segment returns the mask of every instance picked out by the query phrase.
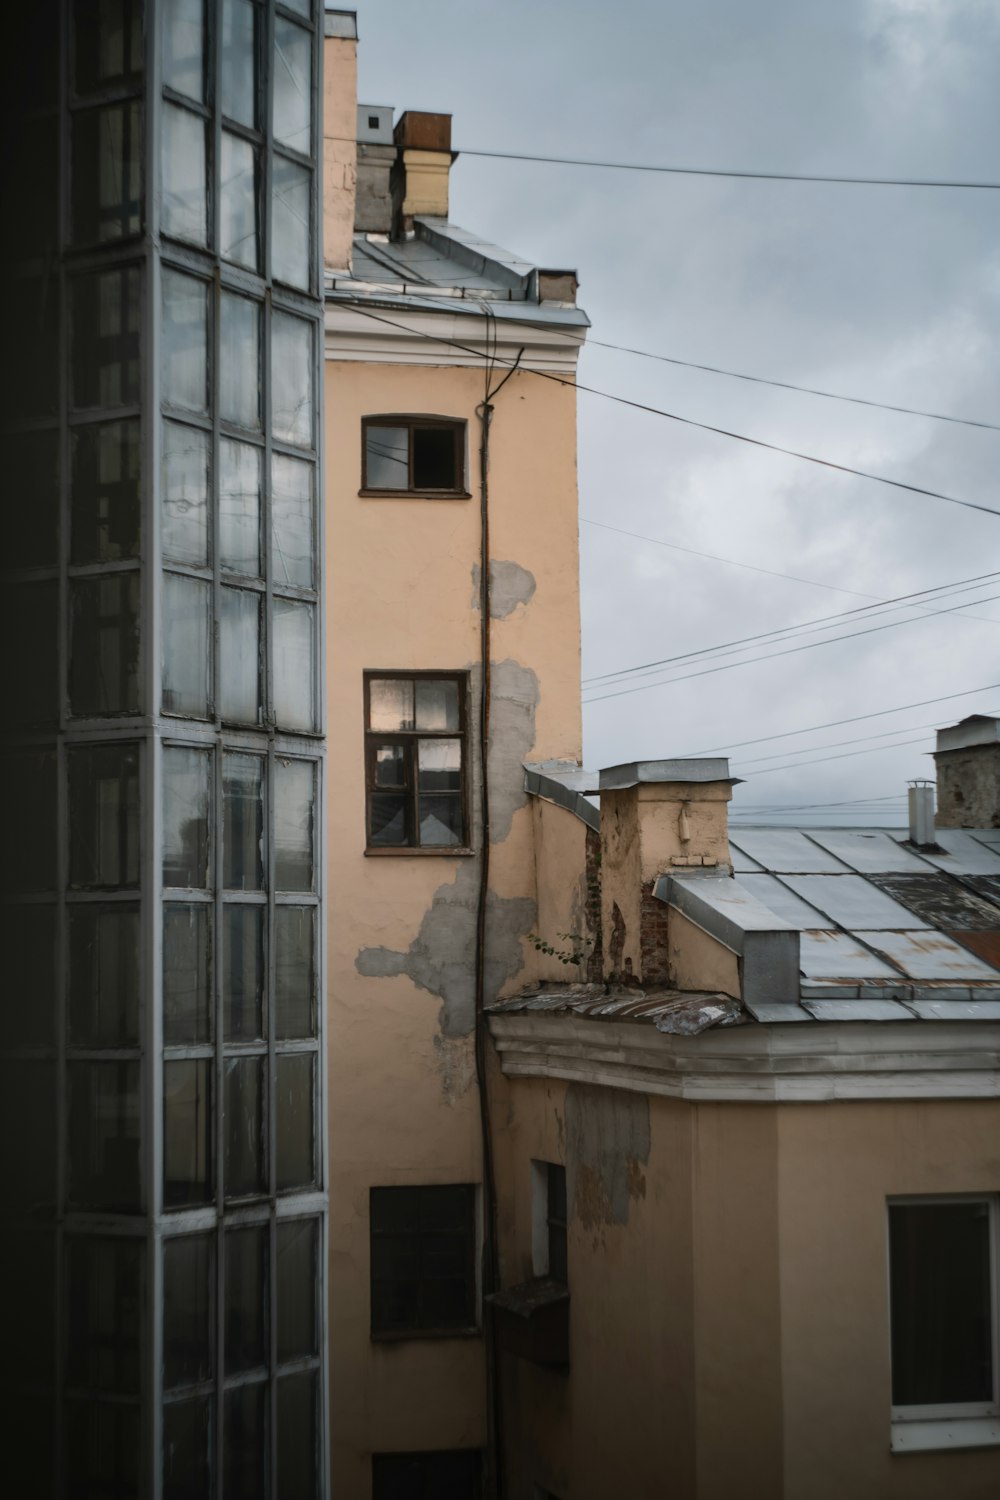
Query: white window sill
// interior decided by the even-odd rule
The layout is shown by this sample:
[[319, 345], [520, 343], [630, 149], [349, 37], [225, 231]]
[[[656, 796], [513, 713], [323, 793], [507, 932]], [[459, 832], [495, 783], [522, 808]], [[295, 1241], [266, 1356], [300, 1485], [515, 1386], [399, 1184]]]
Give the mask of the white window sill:
[[891, 1451], [900, 1453], [1000, 1446], [1000, 1417], [978, 1417], [972, 1418], [913, 1421], [896, 1421], [891, 1424]]

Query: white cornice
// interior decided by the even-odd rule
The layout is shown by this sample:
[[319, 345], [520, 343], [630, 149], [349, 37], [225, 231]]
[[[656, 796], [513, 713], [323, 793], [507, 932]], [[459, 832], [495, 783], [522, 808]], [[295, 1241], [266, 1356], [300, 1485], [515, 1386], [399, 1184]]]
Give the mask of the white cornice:
[[710, 1030], [696, 1037], [671, 1036], [644, 1025], [587, 1020], [567, 1015], [511, 1013], [492, 1015], [488, 1021], [504, 1074], [510, 1077], [551, 1077], [688, 1100], [752, 1102], [1000, 1097], [1000, 1023], [920, 1022], [867, 1024], [753, 1025]]
[[[446, 310], [403, 309], [374, 305], [365, 310], [345, 302], [326, 303], [325, 350], [327, 360], [481, 368], [486, 352], [485, 319], [468, 313], [454, 314]], [[570, 377], [575, 375], [578, 352], [587, 332], [584, 326], [551, 324], [536, 320], [519, 321], [508, 316], [491, 322], [491, 335], [501, 368], [512, 363], [523, 348], [521, 363], [524, 368], [548, 371]]]

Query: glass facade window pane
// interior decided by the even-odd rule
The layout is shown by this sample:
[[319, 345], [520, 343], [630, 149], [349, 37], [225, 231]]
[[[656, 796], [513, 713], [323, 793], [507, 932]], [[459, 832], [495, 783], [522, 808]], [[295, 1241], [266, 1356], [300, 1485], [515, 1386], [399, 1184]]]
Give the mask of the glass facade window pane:
[[272, 458], [272, 563], [274, 584], [278, 587], [287, 584], [309, 588], [315, 585], [316, 536], [314, 486], [315, 468], [313, 464], [275, 453]]
[[[25, 752], [4, 755], [0, 761], [0, 825], [4, 828], [11, 847], [20, 850], [16, 867], [10, 860], [0, 861], [0, 884], [5, 891], [15, 891], [18, 895], [53, 890], [56, 884], [56, 826], [57, 802], [56, 759], [54, 753]], [[71, 876], [80, 871], [81, 849], [73, 847], [73, 832], [71, 828]], [[73, 781], [69, 811], [73, 812]]]
[[[15, 418], [34, 418], [55, 413], [59, 404], [60, 342], [60, 299], [58, 273], [53, 265], [49, 275], [22, 275], [12, 282], [5, 309], [9, 322], [5, 341], [8, 348], [18, 350], [17, 379], [8, 381], [7, 394]], [[22, 206], [18, 203], [16, 213], [21, 218]]]
[[265, 1481], [269, 1447], [267, 1439], [269, 1402], [269, 1387], [265, 1381], [244, 1384], [224, 1393], [224, 1493], [245, 1500], [264, 1500], [268, 1488]]
[[137, 82], [143, 70], [142, 0], [100, 0], [99, 4], [77, 7], [74, 31], [74, 81], [77, 94], [84, 94], [112, 86], [125, 86]]
[[317, 1414], [318, 1379], [315, 1371], [307, 1371], [282, 1376], [278, 1382], [277, 1398], [278, 1404], [278, 1491], [283, 1500], [316, 1500], [318, 1489]]
[[223, 909], [223, 1026], [226, 1041], [250, 1041], [265, 1036], [263, 996], [264, 982], [263, 945], [264, 907], [227, 904]]
[[81, 1047], [137, 1047], [139, 1040], [139, 909], [131, 904], [99, 905], [88, 903], [72, 906], [69, 911], [69, 951], [70, 955], [68, 1013], [70, 1042]]
[[140, 371], [139, 354], [141, 273], [135, 266], [75, 278], [72, 287], [72, 370], [73, 404], [76, 409], [99, 408], [107, 409], [138, 404], [140, 391]]
[[168, 572], [163, 574], [163, 660], [162, 705], [165, 713], [203, 719], [209, 716], [211, 660], [211, 585], [207, 582]]
[[[0, 1113], [6, 1138], [16, 1140], [17, 1150], [9, 1152], [4, 1188], [8, 1203], [16, 1210], [9, 1218], [23, 1222], [30, 1215], [44, 1221], [55, 1208], [57, 1140], [56, 1117], [56, 1069], [52, 1062], [22, 1057], [0, 1059]], [[87, 1187], [85, 1173], [81, 1188]]]
[[191, 1385], [211, 1378], [214, 1365], [213, 1312], [214, 1259], [212, 1235], [195, 1234], [166, 1238], [163, 1245], [163, 1381], [166, 1389]]
[[[56, 908], [49, 904], [0, 904], [0, 949], [5, 955], [6, 1003], [0, 1003], [0, 1049], [26, 1047], [54, 1049], [55, 1006]], [[82, 958], [80, 984], [87, 980], [86, 961]], [[71, 986], [77, 976], [71, 971]]]
[[279, 1055], [276, 1060], [277, 1080], [276, 1120], [277, 1144], [276, 1180], [278, 1191], [313, 1185], [316, 1179], [314, 1142], [315, 1084], [314, 1054], [310, 1053]]
[[67, 1380], [68, 1386], [121, 1395], [138, 1395], [140, 1390], [140, 1334], [144, 1317], [141, 1284], [144, 1240], [121, 1237], [75, 1236], [67, 1240]]
[[416, 709], [416, 729], [427, 731], [457, 731], [460, 726], [459, 689], [457, 681], [445, 679], [417, 679], [415, 683]]
[[261, 595], [245, 590], [223, 588], [221, 592], [219, 697], [221, 714], [224, 720], [256, 725], [260, 718], [260, 663], [261, 652], [260, 633]]
[[208, 328], [209, 308], [207, 283], [164, 266], [162, 273], [162, 330], [161, 363], [163, 400], [169, 405], [199, 412], [208, 411]]
[[276, 16], [274, 30], [273, 130], [275, 140], [305, 155], [311, 155], [312, 82], [311, 73], [312, 36], [309, 32], [280, 16]]
[[69, 1165], [68, 1199], [72, 1207], [133, 1212], [140, 1207], [140, 1069], [138, 1061], [82, 1061], [67, 1063], [69, 1090], [68, 1144]]
[[165, 85], [200, 103], [204, 101], [204, 29], [203, 0], [166, 0], [164, 11], [163, 80]]
[[222, 419], [250, 429], [260, 430], [260, 304], [243, 297], [223, 291], [221, 295], [220, 319], [219, 412]]
[[162, 756], [163, 812], [163, 882], [165, 886], [204, 889], [209, 886], [209, 832], [211, 752], [181, 747], [165, 747]]
[[165, 1208], [192, 1206], [210, 1201], [212, 1196], [211, 1107], [211, 1063], [208, 1059], [164, 1061], [163, 1074], [164, 1126], [163, 1198]]
[[226, 1200], [257, 1195], [267, 1190], [267, 1172], [266, 1168], [264, 1070], [266, 1059], [258, 1056], [226, 1058], [224, 1066], [224, 1112], [225, 1152], [223, 1184]]
[[90, 1399], [70, 1399], [67, 1404], [65, 1462], [67, 1473], [72, 1476], [72, 1488], [66, 1492], [74, 1496], [113, 1496], [129, 1500], [137, 1500], [141, 1492], [140, 1479], [141, 1429], [139, 1404]]
[[306, 19], [311, 19], [312, 11], [312, 0], [281, 0], [286, 10], [292, 11], [300, 15]]
[[256, 271], [259, 264], [259, 175], [256, 149], [248, 142], [223, 130], [221, 145], [220, 198], [220, 230], [219, 249], [222, 257]]
[[76, 564], [124, 560], [138, 556], [140, 528], [139, 486], [141, 469], [140, 424], [137, 419], [74, 428], [71, 433], [71, 561]]
[[59, 465], [59, 437], [57, 431], [8, 432], [6, 436], [6, 452], [11, 474], [19, 476], [25, 492], [32, 496], [32, 505], [9, 507], [7, 515], [8, 526], [7, 561], [11, 568], [55, 566], [58, 560], [59, 527], [58, 516]]
[[70, 885], [74, 888], [135, 888], [139, 882], [139, 816], [138, 750], [135, 745], [76, 746], [68, 751], [69, 784]]
[[161, 531], [164, 559], [190, 566], [207, 566], [209, 558], [208, 502], [210, 435], [200, 429], [165, 420], [163, 424], [162, 453], [162, 520]]
[[223, 437], [220, 441], [220, 476], [219, 487], [220, 521], [219, 544], [221, 570], [253, 577], [262, 576], [260, 537], [260, 503], [262, 464], [261, 449]]
[[224, 826], [223, 843], [224, 886], [228, 890], [260, 890], [263, 885], [264, 859], [264, 815], [263, 794], [264, 762], [261, 756], [231, 753], [224, 756], [223, 765]]
[[365, 484], [367, 489], [382, 490], [406, 490], [410, 487], [409, 472], [409, 428], [369, 424], [365, 430]]
[[314, 730], [316, 726], [315, 692], [315, 607], [311, 604], [276, 597], [273, 602], [273, 683], [275, 720], [280, 727], [292, 730]]
[[75, 716], [98, 716], [138, 712], [139, 708], [139, 575], [136, 571], [70, 580], [70, 658], [69, 685], [70, 713]]
[[211, 961], [211, 907], [206, 904], [167, 904], [163, 912], [163, 1038], [165, 1046], [204, 1043], [212, 1040]]
[[211, 1420], [212, 1400], [207, 1395], [190, 1399], [163, 1403], [163, 1500], [209, 1500], [211, 1468], [210, 1461], [212, 1424]]
[[258, 6], [251, 0], [222, 0], [221, 54], [222, 73], [221, 88], [221, 108], [223, 115], [250, 127], [257, 126], [257, 22]]
[[277, 1227], [277, 1357], [279, 1363], [319, 1354], [317, 1323], [318, 1227], [316, 1219], [279, 1221]]
[[316, 1035], [315, 974], [315, 908], [277, 906], [275, 910], [275, 988], [276, 1034], [279, 1039], [307, 1038]]
[[394, 732], [414, 729], [414, 683], [412, 679], [372, 678], [369, 682], [369, 728], [373, 730]]
[[180, 107], [164, 102], [162, 109], [162, 176], [161, 227], [166, 234], [202, 245], [206, 243], [207, 223], [205, 125], [200, 117]]
[[312, 236], [312, 171], [275, 153], [272, 172], [272, 273], [274, 277], [295, 287], [308, 290], [311, 284], [310, 268]]
[[[57, 580], [10, 583], [0, 594], [0, 688], [8, 725], [57, 725], [61, 698], [58, 663], [59, 591]], [[30, 651], [25, 650], [25, 642], [30, 643]]]
[[72, 117], [73, 240], [79, 245], [108, 241], [139, 233], [142, 226], [142, 112], [140, 103], [134, 100], [75, 113]]
[[418, 811], [420, 830], [420, 845], [425, 846], [448, 846], [461, 844], [463, 836], [463, 811], [461, 741], [457, 739], [418, 740]]
[[225, 1329], [224, 1362], [226, 1376], [266, 1367], [269, 1323], [267, 1262], [268, 1234], [266, 1226], [254, 1226], [243, 1229], [227, 1229], [225, 1236]]
[[314, 882], [314, 843], [316, 780], [314, 763], [278, 758], [274, 765], [274, 805], [275, 889], [285, 891], [312, 890]]
[[276, 311], [272, 315], [271, 340], [271, 397], [273, 434], [278, 439], [299, 447], [313, 447], [313, 327], [299, 318]]

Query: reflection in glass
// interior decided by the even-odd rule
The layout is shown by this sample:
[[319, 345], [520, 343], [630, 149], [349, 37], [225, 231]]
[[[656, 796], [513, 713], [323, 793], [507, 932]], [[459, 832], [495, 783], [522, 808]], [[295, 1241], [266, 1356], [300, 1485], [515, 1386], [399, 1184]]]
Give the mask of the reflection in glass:
[[138, 750], [134, 744], [72, 747], [67, 753], [69, 771], [70, 886], [74, 888], [135, 888], [139, 877], [139, 821]]
[[317, 1260], [317, 1223], [314, 1219], [279, 1221], [277, 1229], [277, 1355], [279, 1363], [318, 1353], [316, 1302]]
[[463, 818], [461, 776], [461, 740], [441, 738], [418, 741], [418, 774], [420, 841], [422, 846], [448, 846], [461, 844], [463, 835]]
[[208, 718], [209, 704], [211, 656], [209, 648], [210, 638], [211, 585], [207, 582], [168, 572], [163, 574], [163, 662], [162, 705], [165, 713], [197, 718]]
[[213, 1268], [212, 1237], [206, 1233], [166, 1238], [163, 1247], [163, 1381], [166, 1389], [193, 1384], [211, 1378], [213, 1370], [212, 1304]]
[[265, 1034], [263, 998], [264, 969], [263, 960], [263, 929], [265, 910], [260, 906], [226, 904], [223, 909], [223, 1026], [226, 1041], [248, 1041], [262, 1038]]
[[262, 1193], [267, 1187], [264, 1140], [264, 1105], [263, 1072], [266, 1059], [258, 1056], [227, 1057], [224, 1066], [224, 1105], [225, 1159], [223, 1183], [226, 1200]]
[[162, 544], [164, 559], [191, 566], [206, 566], [209, 558], [208, 486], [210, 435], [200, 429], [165, 420], [163, 424], [162, 469]]
[[219, 411], [222, 419], [252, 429], [260, 428], [260, 369], [259, 350], [260, 304], [229, 292], [221, 294], [220, 327]]
[[277, 1391], [278, 1461], [278, 1492], [284, 1500], [315, 1500], [317, 1492], [317, 1375], [313, 1370], [284, 1375], [279, 1379]]
[[121, 560], [137, 556], [139, 547], [140, 425], [138, 419], [75, 427], [71, 432], [71, 561], [76, 564]]
[[211, 752], [183, 747], [164, 747], [162, 761], [163, 805], [163, 882], [165, 886], [203, 889], [208, 887], [208, 837], [210, 798], [209, 783]]
[[139, 572], [135, 571], [70, 580], [70, 654], [69, 685], [70, 713], [75, 716], [95, 716], [137, 712], [139, 708], [139, 625]]
[[283, 17], [276, 17], [274, 32], [274, 64], [273, 131], [277, 141], [305, 155], [311, 152], [311, 34]]
[[256, 127], [256, 75], [257, 63], [256, 26], [257, 6], [250, 0], [223, 0], [221, 40], [222, 79], [221, 84], [221, 108], [224, 115], [249, 127]]
[[249, 1228], [227, 1230], [225, 1237], [225, 1277], [226, 1299], [225, 1332], [225, 1375], [259, 1368], [267, 1364], [268, 1309], [267, 1304], [267, 1226], [254, 1226]]
[[372, 678], [369, 682], [369, 726], [372, 730], [385, 731], [410, 730], [414, 728], [414, 685], [412, 679]]
[[198, 412], [208, 411], [208, 285], [200, 280], [165, 267], [162, 272], [162, 338], [161, 361], [163, 399], [167, 404]]
[[271, 342], [271, 387], [272, 419], [274, 436], [295, 446], [311, 448], [313, 441], [313, 331], [311, 325], [299, 318], [276, 311], [272, 315]]
[[277, 758], [274, 767], [274, 807], [275, 889], [284, 891], [313, 890], [313, 850], [315, 807], [315, 768], [312, 762]]
[[206, 904], [171, 904], [163, 906], [163, 1037], [165, 1045], [208, 1043], [212, 1037], [212, 1010], [210, 976], [211, 932], [211, 907]]
[[204, 27], [203, 8], [204, 0], [170, 0], [165, 9], [163, 57], [163, 81], [165, 85], [199, 102], [204, 102], [204, 72], [203, 43]]
[[134, 100], [73, 113], [72, 118], [72, 161], [73, 239], [79, 245], [108, 241], [138, 233], [142, 224], [142, 115], [140, 102]]
[[115, 1048], [139, 1045], [139, 931], [137, 907], [131, 904], [99, 905], [88, 903], [69, 907], [69, 1037], [74, 1046]]
[[219, 486], [220, 526], [219, 545], [222, 570], [254, 577], [261, 577], [260, 540], [260, 500], [262, 460], [261, 449], [223, 437], [220, 441], [220, 479]]
[[276, 1036], [280, 1039], [296, 1039], [314, 1036], [316, 1031], [314, 952], [315, 942], [314, 929], [315, 907], [302, 908], [278, 905], [274, 914], [275, 950], [275, 1016]]
[[309, 169], [276, 154], [273, 159], [272, 180], [272, 273], [275, 278], [298, 288], [309, 289], [310, 283], [311, 207], [312, 173]]
[[308, 588], [314, 586], [315, 528], [314, 505], [314, 464], [275, 453], [272, 458], [272, 566], [275, 586], [289, 584]]
[[130, 1212], [140, 1207], [140, 1179], [139, 1168], [140, 1132], [139, 1105], [140, 1070], [138, 1061], [72, 1061], [67, 1064], [69, 1088], [69, 1116], [68, 1123], [69, 1169], [68, 1198], [72, 1207]]
[[416, 729], [421, 730], [459, 730], [459, 694], [458, 685], [455, 681], [444, 679], [417, 679], [415, 684], [416, 700]]
[[210, 1129], [211, 1123], [211, 1062], [206, 1059], [165, 1060], [163, 1072], [164, 1126], [163, 1190], [165, 1207], [171, 1208], [207, 1202], [212, 1198]]
[[207, 222], [206, 199], [205, 127], [201, 117], [165, 101], [162, 107], [162, 179], [161, 224], [164, 233], [202, 245], [206, 243]]
[[223, 130], [221, 146], [220, 251], [222, 257], [254, 270], [258, 270], [258, 198], [259, 192], [256, 151], [250, 143]]
[[315, 634], [314, 623], [315, 607], [311, 604], [276, 597], [273, 602], [273, 673], [275, 718], [278, 725], [285, 729], [315, 730]]
[[409, 486], [409, 430], [403, 427], [377, 426], [370, 424], [366, 427], [365, 440], [365, 484], [368, 489], [383, 490], [406, 490]]
[[223, 587], [221, 592], [220, 645], [220, 708], [223, 719], [256, 725], [260, 715], [260, 632], [261, 596], [251, 591]]
[[73, 404], [76, 409], [128, 406], [138, 403], [140, 386], [139, 348], [141, 272], [135, 266], [113, 271], [79, 276], [72, 282], [72, 344]]
[[224, 1493], [245, 1500], [264, 1500], [267, 1445], [268, 1387], [266, 1381], [256, 1381], [226, 1390], [224, 1396], [224, 1428], [226, 1436], [224, 1448]]
[[199, 1396], [185, 1400], [165, 1402], [163, 1409], [163, 1500], [209, 1500], [210, 1488], [211, 1396]]
[[227, 753], [223, 761], [224, 829], [223, 840], [224, 868], [224, 887], [228, 890], [261, 890], [263, 882], [263, 845], [264, 829], [263, 784], [264, 760], [258, 755]]
[[312, 1053], [281, 1055], [277, 1057], [276, 1110], [277, 1152], [276, 1177], [278, 1191], [314, 1184], [315, 1178], [313, 1133], [314, 1121], [314, 1057]]
[[142, 1324], [141, 1280], [144, 1240], [119, 1236], [72, 1236], [67, 1239], [68, 1325], [66, 1343], [68, 1385], [121, 1395], [138, 1395], [140, 1390], [140, 1331]]

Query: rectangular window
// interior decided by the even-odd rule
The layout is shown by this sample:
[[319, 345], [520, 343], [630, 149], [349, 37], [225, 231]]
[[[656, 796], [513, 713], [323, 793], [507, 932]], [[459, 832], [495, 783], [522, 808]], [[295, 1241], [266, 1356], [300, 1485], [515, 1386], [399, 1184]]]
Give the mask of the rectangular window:
[[905, 1424], [928, 1422], [958, 1426], [1000, 1414], [997, 1385], [997, 1238], [998, 1200], [995, 1196], [893, 1200], [889, 1205], [889, 1260], [893, 1427], [893, 1447], [929, 1446], [918, 1436], [908, 1436]]
[[467, 766], [468, 754], [466, 713], [467, 677], [465, 673], [439, 676], [365, 675], [366, 735], [367, 841], [369, 849], [417, 848], [445, 852], [468, 846]]
[[477, 1449], [408, 1453], [377, 1453], [372, 1456], [372, 1500], [444, 1500], [478, 1500], [482, 1494], [481, 1455]]
[[380, 416], [363, 419], [362, 493], [394, 492], [431, 495], [465, 495], [465, 421], [413, 416]]
[[564, 1284], [568, 1281], [567, 1242], [567, 1183], [565, 1166], [543, 1161], [532, 1161], [532, 1266], [534, 1276], [551, 1279]]
[[370, 1189], [371, 1329], [373, 1336], [424, 1336], [469, 1331], [476, 1327], [476, 1188], [472, 1184], [374, 1188]]

